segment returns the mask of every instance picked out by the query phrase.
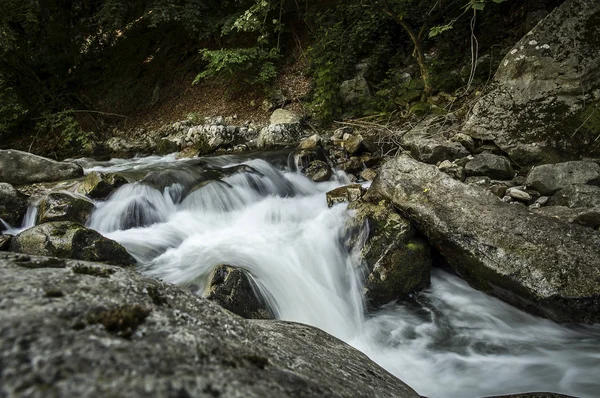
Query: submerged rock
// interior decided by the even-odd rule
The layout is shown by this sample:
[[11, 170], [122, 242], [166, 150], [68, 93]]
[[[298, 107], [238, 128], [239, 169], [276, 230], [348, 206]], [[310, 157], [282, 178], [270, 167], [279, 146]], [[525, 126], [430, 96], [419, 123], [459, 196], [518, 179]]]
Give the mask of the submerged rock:
[[[0, 218], [12, 226], [19, 226], [28, 208], [28, 197], [21, 193], [10, 184], [6, 183], [0, 183]], [[0, 224], [0, 232], [3, 228], [1, 222]]]
[[118, 174], [93, 172], [88, 174], [76, 191], [93, 199], [104, 199], [116, 189], [128, 183], [127, 179]]
[[276, 317], [274, 313], [260, 292], [257, 285], [253, 280], [245, 271], [226, 265], [220, 265], [215, 268], [209, 278], [207, 289], [203, 296], [212, 301], [216, 302], [224, 308], [246, 319], [275, 319]]
[[37, 219], [37, 224], [54, 221], [71, 221], [83, 224], [85, 223], [95, 208], [94, 204], [82, 197], [78, 197], [73, 194], [65, 192], [55, 192], [47, 195], [40, 201]]
[[[424, 238], [420, 237], [410, 222], [398, 214], [390, 203], [383, 201], [376, 204], [363, 201], [357, 201], [348, 205], [353, 214], [346, 227], [350, 235], [350, 246], [361, 244], [364, 239], [364, 245], [358, 253], [366, 266], [366, 278], [363, 293], [369, 308], [373, 309], [397, 299], [401, 299], [412, 293], [429, 286], [432, 263], [432, 259], [429, 244]], [[359, 235], [366, 232], [366, 236]]]
[[[56, 397], [66, 396], [109, 397], [258, 397], [272, 396], [293, 397], [364, 397], [419, 398], [418, 394], [352, 347], [316, 328], [296, 323], [275, 321], [248, 321], [228, 313], [213, 303], [175, 286], [144, 277], [132, 270], [97, 264], [4, 254], [0, 254], [0, 272], [4, 281], [0, 286], [0, 333], [4, 349], [0, 351], [0, 385], [3, 393], [9, 396]], [[106, 277], [96, 276], [97, 272], [75, 272], [76, 267], [101, 271]]]
[[34, 255], [42, 255], [91, 261], [106, 262], [125, 266], [134, 264], [135, 260], [121, 245], [114, 241], [104, 237], [96, 231], [89, 229], [78, 223], [67, 221], [58, 221], [45, 223], [26, 230], [12, 238], [10, 249], [15, 252]]
[[548, 164], [535, 167], [527, 174], [526, 185], [538, 191], [543, 195], [551, 195], [562, 189], [574, 184], [593, 184], [600, 185], [600, 165], [594, 162], [588, 161], [572, 161], [568, 162], [553, 164]]
[[434, 166], [425, 165], [405, 156], [386, 162], [371, 189], [379, 195], [390, 200], [426, 235], [430, 242], [446, 259], [450, 267], [474, 287], [496, 296], [522, 309], [562, 322], [600, 323], [600, 235], [593, 230], [533, 214], [525, 207], [506, 204], [489, 192], [459, 182], [443, 174]]
[[65, 180], [83, 176], [83, 169], [77, 164], [65, 162], [59, 162], [29, 153], [11, 149], [6, 150], [0, 150], [0, 182], [5, 182], [16, 185]]

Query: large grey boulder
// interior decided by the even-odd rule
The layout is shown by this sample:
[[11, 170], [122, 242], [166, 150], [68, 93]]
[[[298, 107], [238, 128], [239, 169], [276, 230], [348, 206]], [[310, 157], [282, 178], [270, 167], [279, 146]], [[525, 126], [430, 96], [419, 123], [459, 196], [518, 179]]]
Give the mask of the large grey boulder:
[[114, 241], [104, 237], [94, 230], [89, 229], [78, 223], [67, 221], [59, 221], [45, 223], [28, 229], [20, 233], [11, 239], [10, 249], [15, 252], [34, 255], [43, 255], [91, 261], [106, 262], [125, 266], [134, 264], [135, 260], [121, 245]]
[[600, 187], [596, 186], [584, 185], [578, 184], [576, 185], [572, 185], [557, 192], [554, 196], [550, 198], [549, 204], [555, 206], [565, 206], [571, 208], [583, 208], [600, 207]]
[[358, 249], [357, 245], [363, 244], [358, 253], [366, 268], [366, 275], [363, 292], [368, 308], [373, 309], [392, 301], [404, 298], [411, 294], [429, 286], [432, 263], [431, 250], [427, 241], [419, 235], [409, 221], [397, 213], [389, 202], [383, 201], [375, 203], [359, 200], [349, 204], [352, 216], [347, 223], [346, 230], [349, 235], [348, 244], [350, 249]]
[[[28, 205], [28, 200], [27, 196], [21, 193], [11, 185], [7, 183], [0, 183], [0, 218], [14, 227], [20, 225], [24, 215], [25, 215]], [[0, 222], [0, 232], [2, 229], [2, 225]]]
[[600, 323], [600, 234], [590, 229], [533, 214], [525, 207], [504, 203], [491, 193], [455, 180], [441, 172], [434, 166], [425, 165], [405, 156], [388, 161], [381, 169], [379, 176], [373, 183], [370, 195], [379, 195], [392, 201], [417, 227], [446, 259], [450, 267], [477, 289], [483, 290], [527, 311], [562, 322]]
[[465, 171], [468, 176], [487, 176], [493, 179], [504, 180], [513, 178], [515, 173], [508, 159], [502, 156], [495, 155], [487, 152], [485, 152], [475, 156], [474, 158], [465, 165]]
[[445, 160], [450, 161], [468, 156], [470, 153], [463, 145], [458, 142], [447, 139], [444, 135], [444, 128], [443, 124], [439, 118], [429, 118], [416, 126], [404, 134], [401, 141], [402, 145], [408, 149], [414, 158], [426, 163], [436, 164]]
[[10, 184], [19, 185], [41, 182], [45, 182], [65, 180], [83, 176], [83, 169], [77, 164], [65, 162], [59, 162], [29, 153], [11, 149], [7, 150], [0, 150], [0, 182], [6, 182]]
[[593, 184], [600, 185], [600, 165], [594, 162], [588, 161], [571, 161], [567, 162], [554, 164], [547, 164], [535, 167], [528, 173], [526, 181], [527, 186], [539, 192], [543, 195], [551, 195], [562, 189], [574, 184]]
[[95, 208], [94, 204], [86, 198], [67, 192], [54, 192], [43, 197], [39, 204], [37, 219], [37, 224], [54, 221], [71, 221], [83, 224], [85, 223]]
[[352, 347], [316, 328], [291, 322], [269, 321], [249, 321], [225, 311], [215, 304], [175, 286], [141, 276], [133, 270], [92, 263], [0, 254], [0, 271], [3, 281], [0, 285], [0, 364], [0, 395], [38, 397], [223, 397], [373, 397], [418, 398], [418, 394]]
[[505, 56], [494, 78], [493, 88], [478, 101], [462, 130], [477, 139], [491, 140], [509, 155], [511, 159], [522, 166], [577, 159], [583, 156], [600, 156], [600, 115], [598, 111], [600, 104], [600, 45], [597, 39], [600, 35], [600, 2], [587, 0], [567, 0], [537, 25]]
[[216, 302], [224, 308], [246, 319], [275, 319], [275, 314], [261, 293], [256, 283], [251, 276], [241, 269], [226, 265], [220, 265], [215, 268], [209, 277], [206, 289], [203, 296], [212, 301]]

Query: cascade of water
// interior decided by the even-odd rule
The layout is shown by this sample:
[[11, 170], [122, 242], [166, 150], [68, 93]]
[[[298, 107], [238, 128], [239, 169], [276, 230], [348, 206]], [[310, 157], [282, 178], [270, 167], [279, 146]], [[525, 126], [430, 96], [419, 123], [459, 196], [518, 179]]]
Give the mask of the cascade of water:
[[[423, 394], [432, 397], [469, 397], [539, 390], [562, 392], [583, 397], [594, 397], [600, 389], [597, 371], [600, 367], [600, 326], [564, 326], [526, 314], [496, 299], [474, 290], [461, 280], [440, 271], [434, 273], [431, 287], [411, 301], [400, 304], [391, 303], [365, 319], [361, 296], [361, 269], [355, 253], [348, 253], [343, 245], [346, 205], [327, 207], [324, 192], [349, 181], [343, 173], [337, 173], [331, 182], [315, 184], [298, 173], [283, 172], [262, 160], [249, 160], [228, 156], [198, 163], [181, 162], [181, 179], [172, 158], [138, 159], [130, 162], [116, 161], [91, 168], [101, 171], [133, 168], [145, 175], [151, 171], [153, 162], [159, 162], [161, 170], [169, 170], [169, 179], [154, 177], [123, 186], [105, 202], [99, 203], [89, 222], [90, 227], [123, 244], [138, 261], [143, 272], [201, 293], [212, 269], [221, 264], [235, 265], [250, 273], [280, 318], [314, 325], [350, 343]], [[207, 167], [211, 173], [191, 171], [190, 167]]]

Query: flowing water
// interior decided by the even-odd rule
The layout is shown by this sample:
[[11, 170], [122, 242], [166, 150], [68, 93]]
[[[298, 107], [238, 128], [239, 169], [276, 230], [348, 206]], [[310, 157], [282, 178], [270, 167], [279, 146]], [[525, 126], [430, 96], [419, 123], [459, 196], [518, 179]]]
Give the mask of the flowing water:
[[140, 271], [201, 293], [211, 270], [219, 264], [235, 265], [249, 272], [279, 318], [314, 325], [353, 345], [423, 395], [431, 397], [474, 397], [530, 391], [554, 391], [585, 397], [600, 397], [600, 326], [564, 326], [526, 314], [502, 302], [472, 289], [461, 280], [442, 271], [434, 271], [430, 288], [404, 303], [392, 303], [366, 316], [361, 299], [362, 269], [355, 253], [346, 251], [344, 223], [349, 214], [344, 204], [328, 208], [324, 192], [348, 182], [344, 173], [337, 174], [330, 182], [315, 184], [293, 170], [294, 162], [287, 163], [285, 154], [275, 153], [265, 160], [231, 156], [177, 161], [174, 156], [93, 162], [84, 165], [87, 171], [121, 172], [134, 182], [120, 188], [106, 202], [98, 202], [88, 224], [106, 236], [119, 242], [138, 260]]

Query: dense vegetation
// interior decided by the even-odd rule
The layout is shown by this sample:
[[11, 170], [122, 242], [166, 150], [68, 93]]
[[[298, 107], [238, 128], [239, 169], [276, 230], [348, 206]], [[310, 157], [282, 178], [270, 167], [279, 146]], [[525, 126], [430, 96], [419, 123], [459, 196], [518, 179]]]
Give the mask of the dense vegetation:
[[[24, 134], [50, 134], [66, 145], [87, 140], [81, 124], [89, 130], [102, 129], [105, 115], [111, 112], [131, 112], [150, 103], [139, 98], [151, 98], [155, 83], [165, 84], [184, 73], [194, 72], [196, 82], [206, 79], [225, 79], [238, 85], [252, 84], [268, 88], [299, 42], [307, 44], [313, 88], [310, 100], [315, 117], [326, 122], [346, 113], [339, 92], [340, 83], [357, 75], [356, 64], [366, 65], [359, 74], [366, 79], [373, 94], [368, 100], [352, 104], [351, 114], [357, 115], [381, 112], [432, 110], [432, 96], [440, 93], [451, 99], [459, 88], [464, 89], [489, 77], [492, 66], [480, 67], [476, 73], [474, 60], [507, 37], [522, 34], [522, 22], [529, 3], [500, 0], [231, 0], [101, 0], [3, 0], [0, 9], [0, 138]], [[500, 49], [487, 63], [499, 62]]]

